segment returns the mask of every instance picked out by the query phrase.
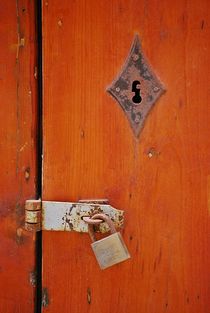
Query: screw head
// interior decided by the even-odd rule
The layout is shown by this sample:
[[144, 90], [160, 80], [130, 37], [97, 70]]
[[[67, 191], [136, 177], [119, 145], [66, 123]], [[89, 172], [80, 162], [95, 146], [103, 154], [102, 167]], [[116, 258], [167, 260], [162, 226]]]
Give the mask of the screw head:
[[160, 89], [160, 88], [156, 86], [153, 88], [154, 92], [158, 92]]
[[137, 61], [139, 59], [139, 55], [135, 54], [134, 53], [132, 57], [134, 61]]

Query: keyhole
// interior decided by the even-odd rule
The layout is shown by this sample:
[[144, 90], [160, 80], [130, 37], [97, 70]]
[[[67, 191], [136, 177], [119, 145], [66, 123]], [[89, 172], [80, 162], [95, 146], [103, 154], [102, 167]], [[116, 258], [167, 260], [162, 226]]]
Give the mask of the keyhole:
[[132, 87], [132, 92], [135, 92], [135, 94], [132, 99], [133, 102], [139, 104], [142, 100], [140, 93], [140, 88], [137, 88], [138, 85], [140, 85], [140, 82], [136, 80], [134, 82], [133, 80]]

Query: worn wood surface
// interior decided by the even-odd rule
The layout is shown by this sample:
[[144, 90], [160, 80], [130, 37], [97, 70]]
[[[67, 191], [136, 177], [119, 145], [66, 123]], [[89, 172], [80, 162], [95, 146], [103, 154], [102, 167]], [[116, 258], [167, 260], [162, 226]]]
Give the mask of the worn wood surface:
[[8, 0], [10, 1], [1, 1], [0, 8], [0, 37], [1, 41], [0, 48], [0, 93], [1, 97], [0, 114], [0, 222], [0, 312], [5, 313], [29, 313], [34, 311], [35, 277], [35, 237], [30, 233], [26, 233], [23, 228], [24, 222], [24, 201], [29, 198], [34, 198], [36, 194], [36, 87], [34, 72], [36, 59], [35, 36], [35, 13], [33, 1], [20, 0], [16, 1]]
[[[208, 78], [210, 74], [210, 1], [187, 1], [123, 0], [115, 1], [95, 0], [87, 1], [49, 0], [43, 1], [44, 123], [43, 200], [74, 201], [84, 198], [108, 198], [113, 206], [126, 211], [126, 221], [123, 236], [132, 256], [131, 260], [104, 271], [100, 270], [93, 256], [87, 234], [48, 232], [43, 232], [43, 283], [44, 291], [43, 312], [99, 313], [163, 313], [210, 313], [210, 230], [208, 205], [210, 194], [210, 92]], [[135, 139], [125, 115], [118, 104], [105, 91], [123, 65], [129, 51], [135, 33], [139, 33], [144, 52], [153, 68], [166, 86], [167, 91], [159, 100], [150, 114], [139, 139]]]

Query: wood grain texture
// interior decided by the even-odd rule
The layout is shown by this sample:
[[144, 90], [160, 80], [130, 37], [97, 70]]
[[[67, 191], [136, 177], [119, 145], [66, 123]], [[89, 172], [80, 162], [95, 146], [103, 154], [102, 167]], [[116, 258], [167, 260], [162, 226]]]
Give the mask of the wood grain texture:
[[[43, 2], [44, 110], [44, 129], [43, 194], [44, 200], [73, 201], [84, 198], [108, 198], [113, 206], [126, 211], [126, 223], [123, 236], [132, 256], [130, 260], [104, 271], [100, 270], [92, 253], [88, 236], [74, 233], [43, 232], [43, 285], [48, 295], [48, 301], [44, 303], [43, 312], [83, 313], [88, 312], [137, 313], [210, 313], [210, 236], [209, 213], [208, 209], [210, 164], [210, 92], [208, 79], [210, 72], [210, 1], [154, 1], [121, 0], [115, 1], [96, 0], [86, 1], [49, 0]], [[121, 107], [104, 91], [122, 67], [127, 56], [135, 33], [139, 33], [145, 54], [153, 68], [165, 84], [167, 91], [159, 100], [150, 114], [139, 139], [135, 139]]]
[[27, 313], [34, 312], [35, 276], [35, 237], [30, 233], [25, 232], [23, 228], [24, 224], [24, 205], [25, 199], [36, 197], [36, 138], [37, 116], [36, 81], [34, 75], [36, 56], [35, 27], [35, 13], [34, 2], [24, 0], [14, 1], [10, 0], [8, 1], [1, 1], [0, 8], [0, 37], [1, 41], [0, 56], [0, 93], [1, 97], [0, 124], [0, 164], [1, 168], [0, 177], [0, 312], [9, 313]]

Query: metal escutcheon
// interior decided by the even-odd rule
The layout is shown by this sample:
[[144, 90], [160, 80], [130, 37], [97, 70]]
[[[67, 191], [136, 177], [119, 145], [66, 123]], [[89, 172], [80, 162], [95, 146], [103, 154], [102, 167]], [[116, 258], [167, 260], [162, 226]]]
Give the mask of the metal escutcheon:
[[110, 229], [111, 235], [97, 241], [96, 241], [93, 223], [88, 223], [89, 234], [91, 238], [92, 242], [91, 246], [101, 269], [105, 269], [119, 263], [124, 261], [130, 258], [130, 255], [126, 246], [120, 233], [116, 231], [114, 224], [108, 216], [104, 214], [96, 214], [90, 218], [99, 221], [101, 220], [107, 223]]

